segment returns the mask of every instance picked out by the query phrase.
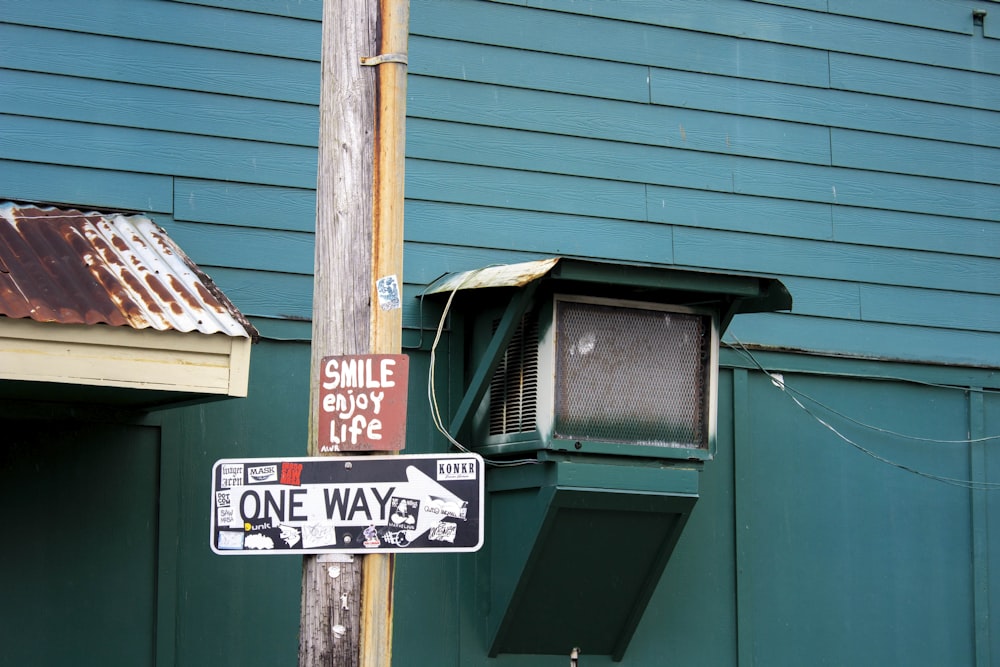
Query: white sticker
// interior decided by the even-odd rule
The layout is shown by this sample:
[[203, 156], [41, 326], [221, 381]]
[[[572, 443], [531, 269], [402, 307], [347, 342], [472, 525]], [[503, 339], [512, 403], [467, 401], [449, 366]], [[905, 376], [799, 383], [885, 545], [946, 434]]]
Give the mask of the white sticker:
[[244, 464], [223, 464], [221, 467], [221, 481], [220, 488], [226, 488], [235, 487], [244, 485], [243, 477], [244, 469]]
[[467, 459], [453, 459], [441, 460], [437, 462], [436, 471], [437, 472], [436, 479], [439, 481], [472, 480], [476, 479], [477, 469], [477, 460], [473, 458]]
[[221, 550], [239, 550], [243, 549], [244, 541], [244, 533], [235, 531], [219, 531], [218, 548]]
[[385, 311], [397, 309], [401, 308], [401, 302], [400, 291], [398, 281], [396, 275], [388, 275], [377, 280], [376, 287], [379, 305], [380, 309]]
[[273, 540], [269, 536], [258, 534], [251, 534], [246, 537], [244, 543], [246, 549], [259, 550], [269, 550], [274, 549], [274, 545]]
[[241, 519], [237, 517], [233, 507], [220, 507], [217, 511], [217, 525], [221, 527], [242, 527], [242, 523]]
[[248, 478], [250, 483], [261, 483], [274, 482], [278, 480], [278, 469], [277, 465], [266, 465], [262, 466], [252, 466], [248, 468]]
[[303, 526], [302, 534], [303, 543], [302, 547], [306, 549], [318, 548], [336, 545], [336, 535], [335, 526], [331, 524], [314, 524]]

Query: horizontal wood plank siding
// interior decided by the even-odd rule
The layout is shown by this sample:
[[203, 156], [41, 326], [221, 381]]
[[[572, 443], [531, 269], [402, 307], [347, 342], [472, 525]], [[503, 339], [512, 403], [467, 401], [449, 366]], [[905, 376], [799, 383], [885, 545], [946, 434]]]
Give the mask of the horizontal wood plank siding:
[[[223, 9], [207, 6], [189, 6], [181, 14], [175, 4], [161, 0], [133, 0], [113, 3], [103, 2], [80, 3], [75, 0], [47, 0], [42, 3], [5, 3], [2, 20], [7, 22], [103, 36], [118, 37], [154, 42], [315, 61], [319, 60], [321, 30], [317, 22], [293, 18], [274, 16], [265, 21], [251, 13]], [[185, 21], [183, 30], [177, 30], [176, 22], [181, 18]]]
[[996, 311], [1000, 303], [1000, 84], [1000, 51], [974, 24], [967, 2], [866, 3], [846, 0], [752, 2], [724, 0], [709, 10], [690, 0], [656, 0], [623, 3], [553, 0], [504, 1], [413, 0], [408, 137], [406, 283], [414, 290], [444, 271], [555, 253], [779, 276], [795, 294], [794, 315], [756, 315], [740, 328], [753, 343], [828, 353], [977, 365], [1000, 365]]
[[[797, 298], [793, 315], [754, 316], [748, 342], [838, 353], [894, 357], [890, 338], [912, 330], [912, 340], [895, 348], [902, 359], [955, 362], [947, 347], [967, 344], [961, 359], [1000, 366], [994, 314], [1000, 293], [1000, 42], [972, 22], [968, 2], [867, 3], [857, 0], [719, 1], [708, 11], [694, 0], [645, 0], [641, 2], [415, 0], [411, 1], [404, 292], [408, 299], [444, 272], [556, 254], [778, 275]], [[22, 2], [0, 17], [1, 171], [6, 197], [152, 213], [245, 311], [277, 337], [308, 335], [315, 198], [320, 0], [119, 0], [85, 8], [70, 0], [54, 0], [41, 8]], [[437, 311], [406, 307], [405, 327], [436, 326]], [[844, 341], [822, 327], [853, 337]]]
[[[0, 23], [0, 62], [6, 68], [66, 75], [119, 82], [161, 86], [174, 89], [226, 94], [312, 104], [318, 104], [319, 63], [315, 62], [122, 38], [51, 29]], [[38, 45], [51, 45], [47, 49]]]

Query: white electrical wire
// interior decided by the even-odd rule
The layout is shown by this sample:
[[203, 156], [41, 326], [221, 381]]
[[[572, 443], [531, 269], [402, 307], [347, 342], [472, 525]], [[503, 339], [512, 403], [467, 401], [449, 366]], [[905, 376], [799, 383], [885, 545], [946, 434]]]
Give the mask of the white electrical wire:
[[738, 339], [730, 334], [739, 347], [735, 347], [761, 371], [768, 376], [772, 383], [787, 396], [804, 412], [843, 441], [877, 461], [916, 475], [954, 486], [976, 490], [1000, 490], [1000, 483], [994, 482], [960, 479], [926, 472], [888, 459], [876, 453], [848, 437], [812, 411], [797, 398], [796, 393], [826, 410], [855, 424], [885, 434], [925, 442], [953, 444], [969, 444], [983, 442], [1000, 438], [1000, 436], [991, 436], [982, 438], [959, 440], [941, 440], [911, 436], [866, 424], [841, 413], [789, 386], [781, 375], [768, 371]]
[[[441, 337], [454, 297], [464, 284], [478, 272], [472, 272], [454, 288], [449, 296], [442, 313], [430, 351], [430, 362], [427, 391], [429, 404], [432, 420], [437, 430], [442, 433], [452, 446], [465, 453], [474, 453], [461, 443], [448, 431], [443, 422], [437, 400], [435, 384], [436, 349]], [[505, 461], [494, 460], [483, 457], [486, 464], [495, 467], [508, 467], [537, 464], [541, 462], [536, 459], [521, 459]]]

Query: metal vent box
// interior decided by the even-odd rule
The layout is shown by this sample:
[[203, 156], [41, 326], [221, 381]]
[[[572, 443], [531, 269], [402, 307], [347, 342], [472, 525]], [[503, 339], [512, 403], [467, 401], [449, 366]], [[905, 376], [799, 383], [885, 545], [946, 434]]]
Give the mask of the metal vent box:
[[[663, 458], [710, 459], [715, 441], [718, 340], [718, 317], [712, 310], [645, 302], [563, 294], [544, 299], [541, 306], [525, 314], [504, 351], [474, 420], [476, 450], [487, 455], [502, 455], [543, 449]], [[481, 345], [491, 337], [499, 322], [499, 315], [486, 313], [476, 326]]]

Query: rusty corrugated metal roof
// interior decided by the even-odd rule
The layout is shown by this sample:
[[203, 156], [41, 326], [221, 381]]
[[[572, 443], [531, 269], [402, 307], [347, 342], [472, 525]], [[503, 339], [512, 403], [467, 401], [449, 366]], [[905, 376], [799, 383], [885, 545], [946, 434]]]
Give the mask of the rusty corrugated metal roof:
[[0, 315], [66, 324], [100, 324], [205, 333], [256, 338], [258, 332], [219, 289], [154, 222], [143, 216], [93, 212], [0, 202]]

